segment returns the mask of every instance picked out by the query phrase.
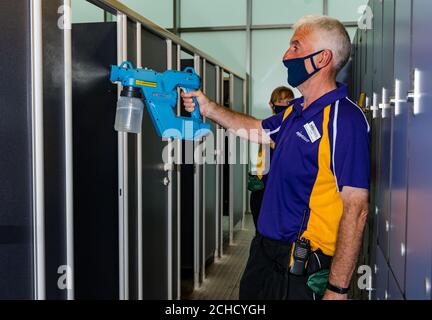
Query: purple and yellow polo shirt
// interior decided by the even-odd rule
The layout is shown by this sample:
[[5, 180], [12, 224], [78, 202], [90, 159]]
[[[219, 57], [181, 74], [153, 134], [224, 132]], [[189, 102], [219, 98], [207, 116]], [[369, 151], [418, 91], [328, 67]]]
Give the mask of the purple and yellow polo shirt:
[[[343, 204], [340, 194], [343, 186], [347, 186], [368, 189], [370, 172], [369, 125], [361, 109], [353, 102], [347, 98], [348, 90], [346, 86], [338, 83], [337, 89], [327, 93], [303, 111], [303, 98], [293, 100], [286, 111], [262, 121], [262, 127], [267, 130], [276, 147], [272, 155], [271, 163], [258, 222], [258, 230], [260, 234], [273, 239], [294, 242], [299, 234], [311, 241], [312, 250], [320, 249], [327, 255], [334, 255], [339, 225], [343, 212]], [[306, 214], [302, 230], [300, 230], [305, 211]]]

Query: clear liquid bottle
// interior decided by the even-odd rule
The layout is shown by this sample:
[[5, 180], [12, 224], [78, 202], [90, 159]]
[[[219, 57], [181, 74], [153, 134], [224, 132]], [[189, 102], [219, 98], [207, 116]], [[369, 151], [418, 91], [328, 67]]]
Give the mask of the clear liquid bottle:
[[119, 132], [140, 133], [142, 126], [142, 121], [144, 106], [141, 89], [136, 88], [132, 87], [124, 87], [124, 88], [118, 101], [114, 129]]

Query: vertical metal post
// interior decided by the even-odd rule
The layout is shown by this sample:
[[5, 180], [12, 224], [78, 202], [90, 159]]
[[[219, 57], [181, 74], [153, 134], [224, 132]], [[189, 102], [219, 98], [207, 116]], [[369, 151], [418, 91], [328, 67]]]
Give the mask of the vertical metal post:
[[[128, 180], [127, 176], [128, 170], [127, 166], [128, 160], [128, 156], [127, 133], [118, 133], [118, 146], [119, 198], [119, 291], [120, 289], [119, 296], [120, 300], [129, 300], [129, 286], [128, 241], [128, 201], [127, 192]], [[117, 14], [118, 57], [118, 64], [127, 59], [127, 17], [119, 11]], [[117, 87], [119, 96], [122, 89], [120, 83]]]
[[[206, 245], [205, 247], [206, 240], [206, 194], [205, 190], [206, 186], [206, 167], [204, 162], [202, 166], [202, 180], [203, 182], [202, 195], [202, 246], [201, 269], [202, 269], [200, 282], [203, 282], [205, 278], [205, 266], [206, 254], [205, 255]], [[203, 92], [206, 93], [207, 90], [206, 85], [206, 59], [203, 59], [203, 65], [201, 75]], [[204, 136], [203, 141], [203, 145], [206, 146], [206, 139]], [[203, 121], [207, 122], [204, 117]]]
[[[217, 260], [220, 256], [219, 238], [220, 234], [219, 231], [220, 225], [219, 223], [221, 207], [220, 199], [221, 189], [220, 181], [221, 169], [221, 146], [220, 135], [219, 130], [220, 132], [220, 126], [216, 123], [216, 206], [215, 211], [216, 209], [215, 218], [215, 257]], [[216, 66], [216, 103], [221, 105], [220, 92], [220, 72], [221, 70], [219, 66]]]
[[[199, 281], [200, 279], [200, 267], [199, 258], [200, 254], [199, 249], [200, 225], [199, 227], [200, 211], [200, 201], [201, 197], [200, 182], [201, 172], [199, 163], [194, 161], [195, 172], [194, 173], [194, 289], [198, 289], [200, 285]], [[201, 74], [200, 63], [200, 56], [196, 54], [194, 56], [194, 67], [197, 74], [199, 75]], [[196, 147], [195, 142], [193, 147]]]
[[323, 15], [328, 15], [328, 0], [323, 0]]
[[177, 35], [179, 34], [179, 30], [181, 26], [181, 1], [179, 0], [173, 0], [173, 33]]
[[[247, 36], [247, 40], [246, 44], [247, 48], [246, 55], [246, 72], [244, 92], [245, 114], [251, 114], [252, 112], [250, 103], [251, 99], [251, 95], [248, 94], [252, 92], [251, 80], [250, 82], [252, 71], [252, 31], [251, 31], [253, 11], [253, 4], [252, 0], [247, 0]], [[246, 183], [245, 190], [245, 200], [246, 204], [245, 209], [250, 213], [250, 203], [248, 199], [249, 192], [246, 187], [247, 185]], [[245, 169], [245, 179], [247, 179], [247, 173], [250, 169], [251, 164], [250, 159], [249, 150], [248, 155], [249, 162]], [[244, 228], [244, 223], [242, 220], [242, 228]], [[251, 145], [248, 141], [248, 147]]]
[[[242, 212], [243, 214], [242, 219], [242, 223], [241, 228], [244, 229], [245, 227], [245, 214], [247, 210], [247, 197], [248, 199], [247, 179], [248, 165], [243, 165], [243, 205]], [[243, 113], [247, 114], [247, 105], [246, 101], [247, 97], [247, 82], [243, 80]], [[249, 143], [245, 141], [240, 141], [240, 144], [244, 143], [244, 144], [246, 148], [246, 155], [249, 155]]]
[[[220, 206], [219, 219], [220, 223], [219, 234], [219, 257], [221, 258], [223, 255], [223, 235], [224, 223], [223, 219], [224, 207], [224, 174], [225, 154], [226, 150], [225, 145], [225, 134], [224, 136], [225, 129], [222, 128], [219, 133], [220, 144], [221, 148], [220, 156], [221, 164], [220, 186], [220, 190], [221, 194], [220, 199]], [[220, 83], [219, 81], [220, 89], [219, 96], [221, 106], [224, 104], [224, 70], [220, 67]]]
[[[143, 300], [143, 209], [142, 211], [143, 205], [142, 199], [143, 193], [142, 164], [142, 133], [137, 134], [137, 195], [138, 193], [137, 202], [137, 243], [138, 241], [137, 249], [138, 283], [138, 300]], [[139, 23], [137, 23], [137, 67], [142, 69], [142, 25]]]
[[[181, 176], [180, 165], [177, 165], [177, 172], [177, 300], [181, 300]], [[181, 69], [181, 46], [177, 44], [177, 70], [180, 71]], [[178, 163], [181, 163], [182, 155], [181, 156], [182, 150], [182, 145], [181, 141], [178, 141], [178, 145], [179, 155]], [[180, 96], [177, 105], [177, 115], [179, 116], [181, 115], [181, 111]]]
[[[167, 221], [167, 284], [167, 300], [173, 300], [173, 292], [172, 294], [173, 285], [172, 281], [173, 275], [173, 241], [172, 237], [173, 229], [172, 225], [173, 209], [173, 202], [172, 185], [171, 181], [173, 180], [173, 164], [169, 163], [165, 165], [165, 171], [167, 171], [169, 184], [168, 185], [168, 198]], [[167, 48], [167, 69], [172, 71], [172, 40], [166, 40]], [[168, 141], [168, 146], [172, 145], [174, 142], [173, 138]], [[167, 150], [171, 150], [170, 146]]]
[[45, 280], [46, 276], [45, 257], [45, 215], [44, 192], [44, 148], [43, 125], [43, 48], [42, 25], [42, 0], [35, 0], [31, 2], [31, 39], [32, 91], [32, 158], [33, 194], [33, 232], [34, 254], [34, 297], [37, 301], [46, 299], [46, 285]]
[[[234, 189], [233, 191], [234, 185], [234, 165], [230, 163], [229, 166], [229, 223], [229, 244], [232, 245], [234, 244]], [[234, 76], [230, 72], [229, 78], [230, 108], [233, 109], [234, 105]], [[232, 153], [231, 152], [231, 148], [230, 144], [234, 142], [234, 153], [236, 148], [235, 143], [236, 145], [236, 139], [228, 139], [229, 141], [228, 152]], [[229, 133], [230, 137], [233, 133]]]
[[72, 27], [71, 23], [72, 19], [71, 8], [71, 0], [64, 0], [64, 19], [65, 23], [64, 28], [64, 75], [65, 91], [64, 95], [65, 101], [65, 184], [66, 216], [66, 261], [68, 268], [68, 275], [67, 279], [68, 283], [67, 298], [69, 300], [74, 300], [74, 230], [73, 207], [73, 126], [72, 103]]

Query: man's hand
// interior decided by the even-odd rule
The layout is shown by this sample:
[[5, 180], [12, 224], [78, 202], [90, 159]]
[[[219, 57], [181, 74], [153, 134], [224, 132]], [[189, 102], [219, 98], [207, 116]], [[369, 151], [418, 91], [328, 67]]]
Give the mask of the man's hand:
[[346, 294], [339, 294], [335, 292], [328, 290], [326, 290], [322, 300], [348, 300], [348, 295]]
[[205, 116], [206, 117], [208, 113], [210, 107], [209, 106], [211, 101], [210, 100], [201, 90], [196, 90], [198, 91], [193, 91], [188, 93], [184, 92], [181, 93], [181, 97], [183, 98], [183, 102], [185, 107], [185, 110], [189, 112], [193, 112], [195, 108], [195, 104], [192, 97], [196, 97], [197, 100], [199, 105], [201, 115]]
[[193, 112], [195, 108], [195, 104], [192, 97], [196, 97], [199, 105], [201, 115], [217, 123], [239, 137], [259, 143], [268, 144], [271, 142], [270, 138], [262, 127], [261, 121], [251, 116], [234, 111], [219, 105], [213, 101], [211, 101], [202, 91], [198, 90], [187, 93], [182, 91], [181, 96], [183, 100], [186, 112]]

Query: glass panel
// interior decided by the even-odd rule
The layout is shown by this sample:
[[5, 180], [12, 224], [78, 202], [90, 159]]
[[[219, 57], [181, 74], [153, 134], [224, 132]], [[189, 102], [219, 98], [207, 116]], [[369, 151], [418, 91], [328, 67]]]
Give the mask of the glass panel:
[[[268, 30], [264, 31], [252, 31], [252, 74], [251, 78], [252, 84], [251, 109], [251, 114], [259, 119], [264, 119], [272, 115], [269, 105], [270, 97], [273, 90], [279, 86], [285, 86], [289, 87], [287, 83], [287, 70], [282, 63], [282, 58], [289, 46], [290, 39], [293, 33], [292, 30]], [[253, 143], [250, 145], [251, 171], [255, 171], [258, 149], [258, 145]], [[295, 89], [296, 98], [300, 95]]]
[[328, 0], [328, 15], [343, 21], [357, 21], [362, 14], [358, 13], [358, 8], [362, 5], [367, 4], [368, 0]]
[[356, 27], [348, 27], [346, 28], [348, 32], [348, 33], [350, 36], [351, 41], [352, 43], [355, 36], [356, 32], [358, 28]]
[[241, 75], [245, 74], [246, 44], [246, 33], [241, 31], [237, 32], [212, 32], [190, 33], [183, 33], [181, 36], [184, 40], [208, 54]]
[[287, 70], [282, 63], [282, 59], [284, 54], [289, 47], [290, 38], [294, 32], [291, 30], [268, 30], [264, 31], [252, 31], [252, 88], [251, 111], [252, 115], [260, 119], [263, 119], [271, 116], [271, 110], [268, 104], [270, 99], [270, 96], [274, 88], [284, 85], [288, 87], [287, 80]]
[[90, 3], [85, 0], [72, 0], [72, 23], [79, 23], [100, 22], [104, 22], [104, 10]]
[[323, 14], [323, 1], [317, 0], [274, 0], [270, 1], [256, 0], [252, 0], [252, 7], [253, 13], [252, 22], [254, 25], [271, 24], [288, 24], [295, 23], [300, 18], [305, 15], [312, 14]]
[[216, 1], [212, 0], [181, 0], [181, 27], [200, 27], [221, 26], [246, 25], [246, 0], [220, 0]]
[[165, 28], [173, 28], [173, 0], [154, 1], [156, 0], [119, 0], [124, 4], [141, 15], [159, 25]]

